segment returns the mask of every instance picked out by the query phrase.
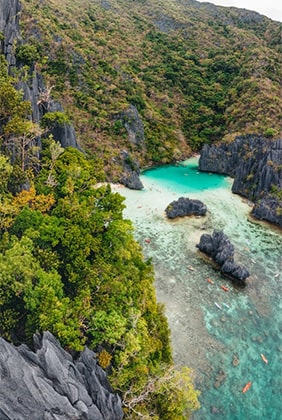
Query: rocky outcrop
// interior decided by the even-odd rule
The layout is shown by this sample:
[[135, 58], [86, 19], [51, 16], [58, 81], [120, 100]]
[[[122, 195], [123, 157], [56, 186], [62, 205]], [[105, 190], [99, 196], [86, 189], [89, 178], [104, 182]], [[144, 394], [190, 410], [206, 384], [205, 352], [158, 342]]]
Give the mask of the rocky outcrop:
[[252, 215], [256, 218], [260, 220], [265, 220], [271, 223], [276, 224], [282, 227], [282, 201], [275, 197], [267, 196], [261, 200], [257, 202], [252, 210]]
[[246, 268], [235, 263], [234, 258], [234, 247], [231, 243], [227, 236], [221, 231], [214, 231], [212, 235], [207, 234], [203, 234], [200, 239], [200, 243], [196, 246], [199, 250], [203, 252], [212, 258], [221, 268], [222, 273], [226, 275], [239, 282], [239, 284], [244, 285], [246, 280], [250, 274]]
[[139, 175], [136, 171], [132, 171], [131, 169], [124, 171], [120, 180], [121, 184], [130, 189], [136, 190], [140, 190], [144, 188], [144, 187], [139, 177]]
[[[16, 68], [21, 68], [24, 63], [15, 56], [15, 45], [24, 44], [20, 34], [19, 19], [19, 13], [21, 9], [19, 0], [0, 0], [0, 33], [3, 33], [3, 39], [0, 43], [0, 53], [4, 54], [7, 61], [9, 74], [13, 74]], [[60, 104], [51, 100], [49, 96], [41, 75], [36, 72], [33, 62], [30, 67], [28, 80], [23, 80], [18, 83], [17, 88], [23, 92], [23, 99], [31, 102], [32, 110], [32, 121], [39, 122], [44, 114], [48, 112], [54, 112], [54, 106], [56, 111], [63, 111]], [[69, 124], [64, 124], [55, 126], [52, 132], [55, 140], [60, 142], [63, 147], [71, 146], [80, 149], [75, 136], [74, 128]], [[39, 137], [36, 141], [36, 146], [41, 147], [41, 142]], [[40, 99], [45, 98], [45, 103]]]
[[[65, 123], [61, 124], [55, 123], [55, 125], [50, 129], [52, 136], [53, 134], [54, 139], [59, 139], [60, 143], [64, 148], [69, 147], [78, 148], [76, 149], [82, 150], [78, 144], [76, 138], [75, 131], [72, 125]], [[63, 112], [63, 108], [62, 108], [61, 104], [55, 101], [51, 100], [48, 104], [48, 112]]]
[[194, 215], [199, 216], [203, 216], [207, 213], [207, 209], [206, 205], [199, 200], [195, 199], [190, 199], [187, 197], [180, 197], [179, 199], [170, 203], [165, 210], [165, 212], [168, 218], [173, 219], [177, 217], [181, 217]]
[[[137, 109], [134, 105], [130, 105], [127, 109], [124, 110], [120, 113], [115, 116], [115, 120], [117, 125], [117, 129], [121, 129], [121, 127], [126, 130], [127, 134], [127, 139], [134, 149], [138, 151], [139, 155], [145, 152], [145, 143], [144, 126]], [[128, 188], [136, 190], [140, 190], [144, 188], [142, 183], [139, 177], [140, 173], [139, 162], [130, 155], [127, 151], [123, 150], [120, 155], [121, 160], [122, 172], [120, 182]]]
[[134, 159], [131, 156], [128, 152], [122, 150], [121, 155], [122, 167], [123, 169], [122, 174], [120, 180], [121, 183], [128, 188], [135, 190], [140, 190], [144, 188], [144, 187], [139, 177], [140, 173], [140, 170], [138, 162]]
[[255, 206], [252, 213], [257, 218], [274, 223], [282, 227], [282, 202], [281, 198], [282, 192], [282, 139], [271, 141], [259, 136], [250, 135], [237, 137], [233, 143], [223, 143], [219, 145], [204, 146], [201, 152], [199, 163], [199, 170], [224, 174], [234, 177], [234, 182], [232, 188], [232, 192], [243, 196], [254, 202]]
[[10, 71], [16, 64], [16, 59], [14, 53], [14, 43], [16, 40], [20, 40], [19, 19], [19, 13], [21, 9], [19, 0], [1, 0], [0, 5], [0, 31], [3, 35], [3, 39], [0, 43], [1, 47], [1, 53], [5, 55]]
[[117, 115], [115, 119], [116, 121], [120, 121], [125, 128], [127, 132], [128, 137], [128, 141], [139, 148], [143, 148], [145, 143], [144, 126], [141, 118], [140, 117], [137, 109], [134, 105], [130, 105], [127, 109]]
[[45, 332], [42, 337], [34, 336], [34, 344], [35, 352], [31, 351], [26, 345], [16, 347], [0, 338], [0, 367], [1, 377], [0, 400], [0, 418], [4, 420], [20, 419], [37, 420], [55, 419], [66, 420], [72, 419], [105, 420], [118, 420], [123, 418], [120, 398], [111, 389], [105, 373], [97, 364], [95, 354], [86, 347], [77, 360], [73, 360], [70, 354], [64, 351], [56, 339], [50, 333]]

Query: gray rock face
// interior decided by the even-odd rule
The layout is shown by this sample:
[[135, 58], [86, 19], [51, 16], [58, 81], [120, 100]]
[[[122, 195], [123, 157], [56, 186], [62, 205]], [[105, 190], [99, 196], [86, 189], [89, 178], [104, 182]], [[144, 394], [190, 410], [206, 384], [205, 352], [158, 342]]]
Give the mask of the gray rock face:
[[20, 39], [19, 22], [19, 13], [21, 9], [19, 0], [0, 0], [0, 31], [4, 36], [4, 40], [0, 43], [1, 47], [1, 53], [3, 53], [8, 62], [10, 68], [16, 65], [16, 61], [15, 56], [13, 52], [13, 47], [14, 41]]
[[[82, 150], [78, 144], [76, 138], [75, 131], [72, 125], [65, 123], [59, 125], [57, 122], [54, 127], [50, 130], [55, 140], [59, 140], [63, 148], [69, 147], [78, 148], [76, 149]], [[47, 107], [48, 112], [63, 112], [63, 109], [60, 103], [54, 101], [50, 101], [48, 104], [48, 109]]]
[[139, 177], [140, 173], [140, 170], [139, 165], [137, 161], [133, 159], [129, 153], [125, 151], [121, 151], [121, 158], [123, 169], [122, 175], [120, 181], [120, 182], [128, 188], [135, 190], [140, 190], [144, 188], [144, 187]]
[[[0, 31], [4, 36], [4, 41], [0, 42], [0, 51], [4, 54], [8, 64], [8, 69], [10, 74], [13, 74], [14, 68], [23, 66], [14, 54], [14, 45], [16, 41], [19, 45], [23, 42], [20, 35], [19, 20], [19, 13], [21, 9], [19, 0], [0, 0]], [[42, 105], [40, 99], [42, 95], [46, 97], [46, 89], [42, 77], [35, 70], [34, 65], [31, 65], [30, 72], [30, 76], [28, 81], [22, 81], [18, 83], [17, 88], [23, 91], [23, 99], [31, 102], [32, 108], [32, 119], [34, 122], [38, 122], [46, 112], [55, 111], [51, 108], [56, 104], [57, 110], [63, 111], [61, 105], [57, 103], [51, 101]], [[70, 124], [65, 124], [62, 126], [56, 126], [52, 133], [56, 141], [59, 141], [64, 148], [70, 146], [80, 149], [75, 136], [74, 128]], [[41, 139], [38, 138], [35, 145], [41, 147]]]
[[221, 231], [214, 231], [212, 235], [207, 234], [203, 234], [200, 239], [200, 243], [196, 246], [199, 250], [203, 252], [212, 258], [215, 262], [221, 266], [221, 271], [235, 280], [239, 282], [239, 284], [244, 285], [247, 278], [250, 274], [246, 268], [235, 263], [234, 258], [234, 247], [231, 243], [227, 236]]
[[16, 419], [23, 420], [74, 420], [78, 419], [99, 420], [118, 420], [123, 418], [120, 397], [113, 393], [107, 380], [105, 372], [98, 366], [93, 352], [86, 348], [81, 354], [78, 360], [74, 361], [70, 354], [64, 351], [52, 334], [45, 332], [42, 338], [35, 335], [34, 340], [35, 353], [25, 345], [15, 347], [0, 338], [0, 369], [1, 377], [0, 400], [0, 420], [12, 420]]
[[232, 192], [246, 197], [250, 200], [255, 202], [255, 206], [253, 210], [252, 214], [259, 219], [266, 220], [282, 227], [282, 220], [281, 216], [282, 202], [274, 192], [282, 191], [282, 139], [271, 141], [255, 135], [237, 137], [234, 142], [217, 146], [213, 145], [209, 146], [205, 145], [202, 150], [199, 162], [199, 170], [224, 174], [234, 177], [234, 182], [232, 188]]
[[144, 188], [144, 187], [141, 181], [137, 172], [135, 171], [126, 171], [128, 172], [124, 172], [122, 177], [121, 179], [121, 183], [125, 186], [130, 189], [136, 190], [140, 190]]
[[144, 147], [144, 126], [137, 109], [134, 105], [130, 105], [128, 108], [121, 113], [117, 115], [116, 119], [121, 121], [127, 131], [128, 135], [128, 139], [131, 144], [136, 145], [140, 148]]
[[276, 224], [282, 227], [282, 203], [281, 199], [280, 202], [277, 198], [271, 197], [266, 197], [263, 199], [258, 201], [255, 205], [251, 212], [253, 216], [260, 220], [265, 220], [271, 223]]
[[194, 215], [198, 216], [202, 216], [206, 215], [207, 209], [206, 205], [199, 200], [194, 199], [190, 199], [187, 197], [180, 197], [179, 199], [170, 203], [165, 210], [167, 217], [172, 219], [177, 217], [181, 217]]
[[[140, 152], [145, 151], [145, 143], [144, 126], [137, 109], [134, 105], [130, 105], [127, 109], [120, 113], [116, 116], [116, 120], [121, 122], [125, 128], [127, 132], [127, 138], [134, 148]], [[128, 188], [136, 190], [140, 190], [144, 188], [144, 187], [139, 177], [140, 173], [139, 163], [135, 158], [134, 160], [127, 151], [123, 150], [120, 155], [122, 167], [123, 168], [122, 175], [119, 181]]]

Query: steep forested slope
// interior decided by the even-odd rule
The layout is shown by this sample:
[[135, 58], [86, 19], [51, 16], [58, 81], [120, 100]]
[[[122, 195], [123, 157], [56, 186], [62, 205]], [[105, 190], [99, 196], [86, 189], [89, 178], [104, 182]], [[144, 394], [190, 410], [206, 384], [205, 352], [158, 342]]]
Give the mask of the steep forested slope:
[[183, 411], [198, 408], [197, 394], [193, 388], [189, 370], [178, 371], [171, 366], [171, 353], [167, 321], [163, 313], [163, 308], [157, 303], [153, 283], [152, 263], [143, 259], [141, 248], [133, 238], [131, 222], [122, 219], [123, 199], [119, 194], [113, 194], [108, 186], [96, 186], [95, 171], [80, 151], [70, 148], [65, 150], [53, 141], [50, 146], [50, 154], [45, 157], [41, 173], [28, 188], [15, 195], [10, 194], [8, 186], [13, 176], [13, 168], [4, 156], [0, 154], [0, 166], [2, 175], [0, 205], [1, 220], [0, 227], [0, 335], [14, 343], [30, 343], [33, 333], [48, 330], [57, 336], [65, 348], [71, 351], [82, 351], [85, 344], [96, 351], [100, 365], [111, 373], [111, 383], [123, 396], [123, 405], [129, 419], [135, 418], [136, 412], [145, 414], [152, 413], [163, 418], [170, 413], [181, 419]]
[[[97, 183], [103, 178], [103, 168], [96, 159], [88, 158], [76, 147], [63, 148], [62, 146], [76, 146], [67, 116], [56, 102], [52, 100], [37, 70], [36, 60], [40, 58], [34, 45], [22, 43], [18, 25], [19, 0], [2, 0], [0, 4], [1, 53], [0, 58], [0, 268], [0, 335], [15, 344], [26, 343], [31, 344], [33, 333], [49, 330], [59, 339], [64, 348], [75, 355], [87, 345], [96, 352], [99, 365], [108, 371], [112, 385], [121, 396], [125, 415], [131, 419], [153, 415], [157, 418], [184, 418], [199, 405], [189, 369], [178, 370], [173, 367], [168, 326], [162, 306], [157, 303], [153, 283], [153, 268], [151, 262], [144, 259], [141, 248], [134, 239], [130, 222], [123, 219], [123, 197], [111, 192], [110, 186]], [[53, 139], [57, 133], [72, 136], [73, 143], [61, 144]], [[5, 416], [14, 417], [18, 415], [12, 402], [3, 408]], [[14, 387], [15, 376], [7, 371], [6, 376], [9, 385]], [[29, 402], [23, 397], [18, 406]], [[35, 398], [40, 398], [40, 389]], [[4, 359], [8, 356], [6, 347]], [[27, 377], [32, 373], [25, 371]]]
[[[118, 158], [121, 149], [125, 149], [137, 157], [142, 164], [168, 162], [188, 155], [193, 150], [198, 150], [203, 143], [210, 143], [223, 139], [233, 139], [236, 133], [256, 133], [274, 136], [279, 135], [279, 120], [281, 107], [280, 82], [281, 55], [279, 55], [281, 24], [253, 12], [232, 8], [224, 8], [192, 1], [132, 1], [126, 0], [90, 1], [82, 0], [42, 1], [23, 1], [21, 24], [26, 46], [20, 48], [23, 63], [28, 64], [28, 59], [36, 59], [38, 69], [42, 72], [53, 95], [61, 101], [69, 117], [73, 122], [82, 147], [96, 153], [103, 161], [107, 171], [114, 175], [119, 171]], [[132, 120], [143, 124], [144, 129], [139, 136], [132, 137]], [[132, 106], [136, 107], [139, 114], [133, 114], [128, 111]]]
[[[214, 143], [222, 139], [229, 141], [238, 133], [261, 133], [273, 139], [279, 134], [279, 114], [281, 107], [279, 88], [280, 55], [279, 48], [281, 25], [255, 13], [212, 6], [191, 1], [62, 0], [23, 0], [20, 12], [18, 0], [4, 1], [0, 4], [0, 25], [6, 29], [0, 36], [0, 137], [1, 143], [0, 166], [1, 171], [0, 192], [0, 334], [14, 343], [30, 342], [33, 332], [49, 329], [70, 351], [79, 351], [86, 344], [97, 352], [100, 364], [111, 374], [111, 382], [122, 395], [127, 418], [153, 415], [157, 418], [179, 419], [198, 406], [189, 371], [180, 372], [172, 368], [168, 326], [161, 307], [155, 300], [152, 263], [143, 259], [141, 249], [133, 238], [131, 224], [122, 217], [123, 204], [120, 196], [98, 182], [105, 179], [104, 170], [110, 180], [119, 180], [122, 160], [134, 170], [137, 159], [141, 164], [164, 163], [183, 158], [206, 143]], [[60, 126], [71, 139], [67, 144], [58, 144]], [[62, 149], [62, 145], [78, 146], [70, 124], [74, 127], [78, 141], [85, 154], [75, 149]], [[17, 24], [20, 17], [22, 40], [19, 34]]]

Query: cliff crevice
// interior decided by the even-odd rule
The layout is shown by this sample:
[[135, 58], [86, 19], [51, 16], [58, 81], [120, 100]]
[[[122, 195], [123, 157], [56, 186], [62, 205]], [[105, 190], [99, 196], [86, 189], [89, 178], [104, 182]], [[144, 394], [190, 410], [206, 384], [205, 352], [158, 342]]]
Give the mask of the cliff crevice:
[[42, 337], [34, 335], [34, 352], [25, 345], [16, 347], [0, 338], [0, 368], [2, 385], [0, 392], [0, 418], [5, 420], [14, 419], [28, 419], [32, 420], [55, 419], [65, 420], [70, 419], [121, 420], [123, 416], [120, 397], [112, 391], [104, 371], [98, 366], [95, 354], [87, 348], [81, 353], [78, 359], [74, 360], [70, 354], [63, 350], [59, 343], [50, 332], [45, 332]]

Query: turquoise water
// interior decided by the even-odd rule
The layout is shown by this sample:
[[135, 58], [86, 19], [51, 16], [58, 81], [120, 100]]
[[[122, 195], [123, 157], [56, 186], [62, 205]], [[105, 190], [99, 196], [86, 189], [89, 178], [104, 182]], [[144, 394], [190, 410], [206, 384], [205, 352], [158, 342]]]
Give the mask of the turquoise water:
[[[146, 189], [138, 192], [124, 189], [121, 193], [126, 197], [125, 215], [134, 222], [136, 237], [143, 247], [145, 256], [153, 259], [156, 277], [156, 288], [158, 299], [164, 301], [172, 335], [175, 363], [191, 366], [196, 372], [196, 385], [201, 391], [200, 402], [202, 408], [193, 415], [194, 420], [220, 419], [235, 420], [282, 420], [282, 344], [281, 340], [282, 324], [281, 286], [282, 272], [282, 236], [280, 231], [267, 225], [258, 224], [248, 218], [250, 207], [239, 197], [230, 192], [232, 181], [226, 177], [198, 172], [196, 158], [177, 166], [167, 166], [146, 171], [140, 177]], [[215, 229], [223, 229], [236, 248], [235, 260], [247, 266], [251, 274], [244, 289], [236, 289], [229, 280], [223, 278], [218, 270], [198, 252], [195, 246], [202, 233], [210, 233]], [[171, 222], [166, 219], [164, 212], [165, 206], [182, 195], [202, 200], [208, 207], [208, 215], [203, 218], [186, 218]], [[253, 384], [245, 394], [242, 389], [250, 380]], [[267, 357], [268, 365], [262, 361], [261, 353]], [[222, 290], [221, 285], [228, 286], [228, 293]], [[212, 278], [213, 284], [207, 283], [207, 278]], [[150, 237], [150, 243], [143, 242]]]
[[199, 172], [196, 157], [177, 165], [169, 165], [144, 171], [142, 175], [147, 179], [152, 180], [157, 183], [162, 187], [167, 187], [181, 193], [201, 191], [226, 185], [226, 178], [220, 175], [201, 172]]

